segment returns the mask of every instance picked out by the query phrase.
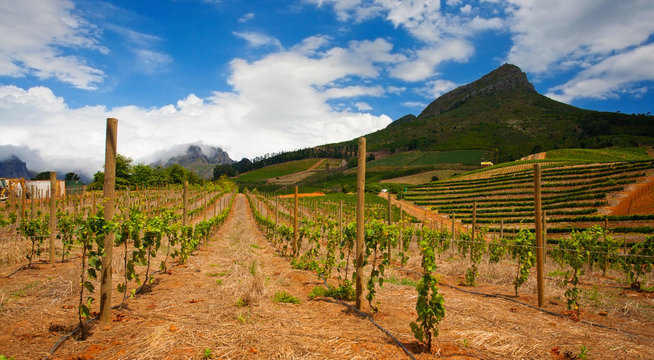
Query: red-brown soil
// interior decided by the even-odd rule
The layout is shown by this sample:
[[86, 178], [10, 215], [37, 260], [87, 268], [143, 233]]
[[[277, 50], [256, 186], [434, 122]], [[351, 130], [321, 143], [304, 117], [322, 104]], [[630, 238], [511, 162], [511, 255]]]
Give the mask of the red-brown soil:
[[[54, 359], [202, 359], [208, 350], [215, 359], [394, 359], [407, 357], [393, 341], [364, 318], [342, 304], [327, 298], [309, 300], [308, 294], [321, 280], [312, 272], [293, 269], [286, 258], [279, 256], [257, 229], [244, 196], [238, 195], [227, 221], [209, 243], [199, 249], [186, 263], [158, 276], [145, 292], [128, 300], [126, 308], [114, 310], [112, 323], [106, 324], [92, 322], [87, 340], [67, 340], [54, 354]], [[416, 290], [411, 286], [387, 281], [377, 296], [379, 311], [371, 317], [408, 347], [417, 359], [445, 358], [450, 359], [505, 359], [509, 358], [546, 359], [572, 358], [585, 346], [594, 358], [619, 359], [654, 359], [654, 300], [648, 294], [619, 289], [613, 291], [623, 299], [610, 304], [621, 304], [600, 313], [591, 308], [581, 314], [583, 319], [621, 330], [599, 328], [567, 318], [553, 316], [521, 304], [498, 298], [466, 293], [446, 285], [458, 286], [460, 267], [466, 262], [445, 257], [439, 260], [441, 276], [440, 293], [445, 297], [446, 315], [439, 325], [440, 333], [430, 354], [414, 339], [408, 324], [415, 319]], [[0, 269], [0, 296], [3, 305], [0, 320], [0, 354], [21, 359], [42, 359], [60, 338], [76, 324], [76, 298], [79, 294], [77, 267], [79, 258], [54, 267], [41, 263], [34, 269], [21, 271], [6, 279], [9, 268]], [[463, 290], [500, 295], [535, 306], [534, 279], [523, 286], [518, 297], [511, 297], [513, 288], [500, 278], [511, 275], [515, 269], [512, 264], [505, 266], [482, 266], [480, 286]], [[549, 285], [545, 310], [562, 313], [566, 307], [561, 288]], [[299, 298], [300, 304], [273, 303], [272, 298], [280, 290]], [[390, 268], [386, 276], [417, 281], [417, 275]], [[418, 270], [420, 259], [415, 255], [406, 267]], [[122, 274], [121, 266], [114, 266], [114, 283], [118, 283]], [[602, 283], [601, 275], [591, 274], [591, 280]], [[119, 303], [120, 294], [114, 294], [113, 303]]]
[[627, 193], [625, 197], [621, 199], [619, 203], [610, 210], [610, 215], [621, 215], [644, 214], [654, 214], [654, 176], [648, 176], [646, 181], [634, 187], [634, 189]]

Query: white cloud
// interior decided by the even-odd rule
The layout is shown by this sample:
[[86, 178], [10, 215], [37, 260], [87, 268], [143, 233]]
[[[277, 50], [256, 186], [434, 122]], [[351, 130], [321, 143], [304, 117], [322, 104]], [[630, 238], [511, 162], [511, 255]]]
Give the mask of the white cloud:
[[368, 103], [362, 102], [357, 102], [353, 105], [360, 111], [368, 111], [372, 110], [372, 105], [371, 107]]
[[374, 1], [366, 0], [305, 0], [306, 2], [314, 4], [320, 7], [326, 4], [333, 6], [335, 12], [338, 20], [343, 22], [351, 20], [359, 22], [379, 16], [383, 12], [383, 7]]
[[386, 90], [386, 92], [393, 94], [398, 95], [404, 92], [408, 88], [404, 87], [392, 86], [388, 86]]
[[607, 56], [611, 56], [616, 51], [621, 51], [633, 46], [638, 46], [648, 39], [654, 32], [654, 7], [650, 1], [630, 0], [621, 1], [601, 0], [577, 0], [573, 1], [559, 0], [544, 1], [528, 0], [511, 0], [511, 19], [509, 23], [513, 36], [513, 45], [508, 55], [508, 61], [517, 64], [527, 71], [541, 73], [555, 69], [564, 62], [578, 66], [596, 62]]
[[282, 45], [279, 40], [271, 36], [264, 34], [252, 32], [231, 32], [236, 36], [243, 39], [247, 42], [249, 46], [254, 47], [272, 46], [282, 50]]
[[414, 57], [407, 61], [401, 63], [390, 70], [391, 76], [407, 81], [422, 81], [435, 74], [436, 67], [443, 62], [450, 61], [465, 62], [474, 52], [474, 48], [470, 42], [461, 40], [445, 41], [434, 47], [429, 47], [418, 50]]
[[242, 16], [242, 17], [237, 20], [239, 23], [243, 23], [247, 22], [251, 20], [255, 17], [255, 14], [253, 13], [247, 13]]
[[643, 87], [633, 85], [643, 82], [654, 82], [654, 44], [650, 44], [617, 55], [611, 56], [579, 73], [572, 79], [564, 84], [551, 89], [547, 96], [567, 103], [578, 98], [595, 98], [599, 99], [616, 98], [623, 93], [631, 93], [637, 96], [644, 91]]
[[161, 71], [165, 69], [168, 64], [172, 62], [172, 58], [164, 53], [143, 49], [136, 50], [137, 60], [140, 67], [143, 72], [149, 74], [153, 74]]
[[427, 106], [427, 105], [421, 102], [409, 101], [405, 102], [404, 101], [401, 105], [405, 107], [418, 108], [421, 110]]
[[381, 86], [373, 86], [369, 87], [363, 86], [349, 86], [341, 88], [332, 87], [322, 93], [329, 99], [338, 98], [367, 96], [378, 97], [383, 95], [384, 91]]
[[[435, 75], [437, 66], [445, 61], [466, 62], [474, 53], [474, 48], [469, 38], [483, 31], [503, 29], [505, 25], [499, 17], [484, 17], [472, 14], [487, 13], [468, 4], [458, 7], [462, 2], [458, 0], [447, 0], [447, 6], [454, 9], [441, 8], [441, 1], [395, 0], [305, 0], [318, 6], [332, 5], [339, 21], [361, 20], [356, 14], [363, 9], [376, 9], [368, 12], [373, 16], [382, 16], [397, 28], [401, 27], [414, 37], [423, 43], [421, 49], [407, 50], [410, 55], [408, 59], [398, 61], [402, 63], [391, 69], [391, 76], [407, 81], [420, 81]], [[487, 3], [486, 7], [496, 10], [497, 5]]]
[[94, 50], [105, 54], [109, 51], [98, 43], [97, 29], [74, 13], [74, 4], [67, 0], [55, 0], [51, 1], [0, 1], [0, 39], [0, 75], [14, 77], [35, 76], [41, 79], [53, 78], [72, 85], [77, 88], [91, 90], [96, 89], [98, 84], [102, 82], [105, 76], [103, 71], [87, 64], [83, 59], [68, 52], [81, 48]]
[[[100, 170], [104, 154], [106, 117], [118, 118], [118, 152], [136, 159], [181, 144], [203, 142], [208, 145], [223, 145], [232, 158], [252, 157], [271, 152], [294, 149], [351, 139], [384, 127], [392, 121], [387, 115], [375, 116], [364, 112], [368, 107], [357, 97], [366, 96], [383, 96], [385, 89], [378, 85], [360, 85], [378, 74], [378, 66], [393, 59], [388, 46], [383, 42], [351, 42], [347, 48], [334, 47], [310, 56], [296, 51], [280, 51], [251, 62], [236, 58], [230, 63], [229, 92], [216, 92], [205, 98], [191, 94], [173, 104], [149, 108], [130, 106], [107, 108], [103, 106], [86, 106], [72, 109], [66, 101], [45, 87], [21, 88], [14, 86], [0, 86], [0, 111], [3, 115], [3, 136], [0, 140], [0, 145], [29, 146], [41, 153], [46, 163], [64, 164], [74, 158], [75, 164], [82, 163], [86, 174]], [[330, 99], [351, 99], [358, 110], [354, 112], [345, 106], [329, 105]], [[84, 136], [80, 136], [80, 129], [84, 129]]]
[[445, 93], [457, 87], [457, 84], [451, 81], [447, 80], [443, 80], [439, 79], [440, 80], [435, 80], [427, 82], [424, 92], [429, 98], [434, 99], [438, 98]]

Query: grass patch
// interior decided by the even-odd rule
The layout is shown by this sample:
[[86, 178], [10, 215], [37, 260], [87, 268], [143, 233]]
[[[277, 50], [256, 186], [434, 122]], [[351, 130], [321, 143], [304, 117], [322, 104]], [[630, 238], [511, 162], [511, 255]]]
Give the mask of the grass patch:
[[417, 282], [409, 279], [402, 278], [398, 279], [397, 277], [393, 276], [392, 276], [388, 278], [384, 281], [386, 282], [397, 285], [401, 285], [415, 287], [417, 284]]
[[478, 165], [486, 159], [491, 158], [490, 152], [485, 150], [453, 150], [449, 151], [413, 151], [405, 152], [393, 155], [377, 160], [372, 161], [366, 165], [371, 168], [383, 166], [393, 166], [397, 167], [408, 166], [427, 166], [441, 164], [455, 164]]
[[250, 247], [254, 249], [261, 249], [264, 248], [256, 244], [250, 244]]
[[555, 270], [546, 274], [547, 277], [566, 277], [566, 272], [561, 270]]
[[209, 272], [205, 274], [206, 276], [211, 277], [221, 277], [226, 275], [230, 272], [228, 271], [221, 271], [219, 272]]
[[242, 297], [238, 297], [235, 303], [236, 306], [240, 308], [245, 307], [246, 307], [250, 304], [249, 303], [246, 299]]
[[275, 294], [272, 300], [274, 302], [282, 303], [286, 303], [299, 304], [300, 302], [301, 301], [294, 296], [289, 294], [285, 291], [280, 291]]
[[355, 292], [351, 282], [346, 280], [344, 283], [336, 287], [333, 287], [329, 289], [319, 286], [314, 287], [309, 295], [309, 299], [313, 300], [318, 297], [330, 297], [338, 300], [353, 301], [355, 298]]
[[278, 177], [295, 173], [306, 170], [317, 163], [320, 159], [313, 158], [311, 159], [307, 159], [288, 162], [279, 164], [271, 165], [245, 173], [239, 176], [237, 181], [241, 183], [242, 182], [255, 181]]
[[547, 160], [561, 160], [582, 161], [591, 163], [600, 162], [612, 162], [635, 161], [646, 161], [650, 159], [645, 148], [639, 147], [630, 147], [626, 148], [616, 148], [594, 149], [566, 149], [552, 150], [547, 152], [546, 157]]
[[10, 297], [22, 297], [26, 296], [27, 291], [35, 287], [39, 284], [39, 281], [34, 281], [27, 284], [21, 288], [11, 292], [9, 294]]

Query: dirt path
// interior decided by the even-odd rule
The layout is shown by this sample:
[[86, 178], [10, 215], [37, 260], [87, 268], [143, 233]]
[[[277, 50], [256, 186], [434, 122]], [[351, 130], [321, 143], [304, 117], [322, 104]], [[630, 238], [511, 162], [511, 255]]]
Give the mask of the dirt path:
[[[440, 228], [441, 226], [451, 231], [452, 227], [452, 218], [448, 215], [438, 214], [404, 200], [398, 200], [396, 195], [391, 194], [391, 204], [398, 207], [402, 206], [403, 211], [405, 211], [409, 214], [415, 217], [420, 221], [425, 221], [427, 226], [432, 226]], [[455, 219], [454, 224], [457, 231], [467, 231], [467, 228]], [[379, 196], [385, 199], [388, 199], [388, 195], [379, 193]]]
[[[209, 351], [215, 359], [402, 359], [407, 357], [391, 340], [364, 318], [355, 314], [345, 306], [325, 298], [309, 301], [308, 295], [313, 287], [321, 283], [313, 272], [291, 269], [287, 259], [278, 255], [257, 229], [243, 195], [238, 195], [228, 220], [209, 244], [201, 247], [186, 265], [173, 268], [169, 274], [158, 276], [148, 291], [129, 300], [127, 308], [114, 311], [112, 324], [94, 324], [87, 340], [68, 340], [55, 354], [55, 359], [201, 359]], [[603, 329], [549, 315], [528, 307], [497, 298], [468, 294], [446, 286], [457, 284], [468, 262], [445, 255], [439, 262], [440, 292], [445, 297], [446, 315], [439, 326], [440, 334], [435, 340], [434, 354], [425, 353], [413, 337], [408, 324], [415, 319], [416, 289], [411, 285], [388, 280], [377, 294], [379, 312], [372, 317], [412, 350], [417, 359], [432, 359], [441, 356], [448, 359], [504, 359], [508, 358], [557, 359], [557, 353], [578, 354], [582, 345], [590, 349], [593, 357], [617, 359], [654, 358], [654, 344], [652, 319], [620, 318], [618, 308], [605, 315], [585, 314], [584, 319], [628, 330], [640, 335], [628, 335], [613, 330]], [[3, 303], [0, 325], [0, 354], [26, 359], [41, 359], [64, 332], [75, 324], [76, 274], [74, 261], [70, 265], [60, 264], [55, 271], [41, 263], [38, 270], [22, 271], [10, 279], [0, 279]], [[514, 276], [514, 262], [506, 266], [481, 264], [480, 272], [483, 280], [478, 287], [465, 290], [510, 296], [511, 289], [483, 281]], [[546, 309], [559, 312], [565, 307], [561, 289], [551, 284], [548, 290]], [[535, 281], [531, 279], [523, 287], [518, 301], [535, 304]], [[280, 290], [299, 298], [300, 304], [273, 303], [272, 298]], [[387, 278], [418, 280], [417, 276], [392, 268], [387, 269]], [[406, 268], [419, 269], [420, 258], [414, 255]], [[21, 293], [5, 303], [8, 295]]]
[[654, 176], [646, 176], [642, 182], [628, 186], [621, 195], [621, 197], [614, 206], [607, 207], [605, 211], [611, 215], [621, 215], [644, 214], [654, 214]]
[[541, 153], [537, 153], [529, 155], [520, 159], [521, 160], [544, 160], [546, 157], [546, 152], [539, 152]]
[[302, 171], [286, 175], [281, 176], [274, 178], [270, 178], [266, 180], [267, 183], [280, 184], [288, 185], [297, 183], [305, 179], [313, 174], [313, 170], [319, 166], [327, 160], [323, 158], [307, 169]]
[[[234, 204], [234, 210], [214, 241], [191, 258], [186, 266], [173, 269], [172, 274], [160, 277], [148, 293], [130, 300], [128, 309], [114, 312], [114, 322], [108, 326], [95, 324], [92, 337], [84, 341], [68, 341], [56, 354], [56, 358], [77, 358], [92, 354], [97, 358], [126, 358], [153, 359], [202, 358], [206, 349], [211, 349], [214, 358], [280, 358], [285, 359], [308, 358], [400, 358], [404, 356], [399, 348], [389, 343], [389, 339], [366, 320], [349, 312], [346, 307], [328, 300], [310, 302], [307, 296], [313, 287], [319, 284], [317, 277], [310, 272], [291, 269], [286, 259], [275, 255], [273, 250], [257, 230], [243, 196], [239, 195]], [[301, 300], [300, 304], [275, 303], [271, 299], [277, 291], [286, 291]], [[247, 306], [236, 306], [239, 300]]]
[[313, 170], [324, 162], [325, 162], [326, 159], [320, 159], [320, 160], [309, 168], [304, 171], [311, 171]]

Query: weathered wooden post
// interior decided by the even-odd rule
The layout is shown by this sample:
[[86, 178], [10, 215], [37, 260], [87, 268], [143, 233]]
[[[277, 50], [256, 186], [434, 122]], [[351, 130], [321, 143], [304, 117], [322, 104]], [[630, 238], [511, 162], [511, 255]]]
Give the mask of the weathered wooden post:
[[54, 266], [55, 260], [55, 255], [54, 248], [56, 229], [56, 198], [57, 192], [51, 190], [56, 188], [56, 172], [52, 171], [50, 174], [50, 190], [51, 188], [50, 197], [50, 210], [49, 227], [50, 231], [49, 242], [50, 251], [49, 249], [50, 264]]
[[26, 191], [27, 191], [25, 183], [23, 179], [21, 179], [21, 220], [25, 218], [26, 204]]
[[[114, 214], [116, 162], [117, 148], [117, 124], [118, 120], [114, 118], [107, 118], [106, 138], [105, 169], [103, 189], [104, 195], [104, 215], [105, 221], [112, 221]], [[111, 233], [104, 239], [105, 247], [105, 254], [102, 259], [101, 293], [100, 302], [100, 320], [104, 323], [111, 323], [111, 297], [113, 285], [112, 282], [112, 253], [115, 235]]]
[[470, 259], [473, 260], [474, 247], [476, 228], [476, 207], [477, 203], [473, 202], [472, 223], [471, 235], [471, 239], [472, 243], [470, 245]]
[[540, 164], [534, 164], [534, 192], [535, 214], [535, 229], [536, 251], [537, 283], [538, 303], [538, 307], [542, 307], [544, 304], [544, 259], [543, 248], [542, 225], [541, 214], [542, 216], [541, 201], [541, 169]]
[[30, 218], [32, 218], [32, 220], [35, 216], [36, 196], [37, 190], [36, 192], [36, 187], [33, 185], [31, 185], [31, 194], [32, 196], [30, 205]]
[[343, 242], [342, 241], [342, 224], [343, 216], [342, 218], [343, 204], [343, 200], [340, 200], [339, 203], [339, 214], [338, 218], [339, 228], [339, 243]]
[[183, 184], [183, 209], [182, 226], [187, 226], [188, 224], [188, 182], [186, 179]]
[[207, 219], [208, 205], [208, 194], [205, 189], [204, 198], [204, 221], [208, 220]]
[[292, 245], [293, 255], [294, 257], [296, 254], [297, 249], [298, 231], [298, 186], [295, 186], [294, 199], [294, 212], [293, 216], [294, 220], [294, 233]]
[[453, 211], [451, 220], [452, 222], [451, 226], [452, 230], [452, 232], [451, 247], [450, 245], [451, 251], [454, 251], [455, 237], [455, 214]]
[[276, 199], [275, 204], [275, 224], [273, 242], [275, 244], [277, 244], [277, 235], [278, 227], [279, 207], [279, 195], [278, 195], [274, 198]]
[[391, 195], [390, 191], [388, 192], [387, 192], [388, 210], [388, 225], [391, 225], [392, 223], [392, 219], [391, 202]]
[[365, 210], [365, 182], [366, 141], [365, 137], [359, 137], [359, 144], [358, 165], [357, 176], [357, 198], [356, 219], [357, 227], [355, 252], [356, 260], [355, 294], [355, 303], [356, 309], [361, 310], [361, 305], [363, 301], [363, 275], [364, 247], [363, 249], [365, 232], [364, 222]]
[[547, 240], [548, 238], [547, 231], [547, 227], [546, 212], [544, 209], [542, 212], [542, 231], [544, 251], [545, 256], [549, 247]]
[[504, 225], [503, 218], [501, 218], [500, 227], [500, 239], [503, 239], [504, 237]]

